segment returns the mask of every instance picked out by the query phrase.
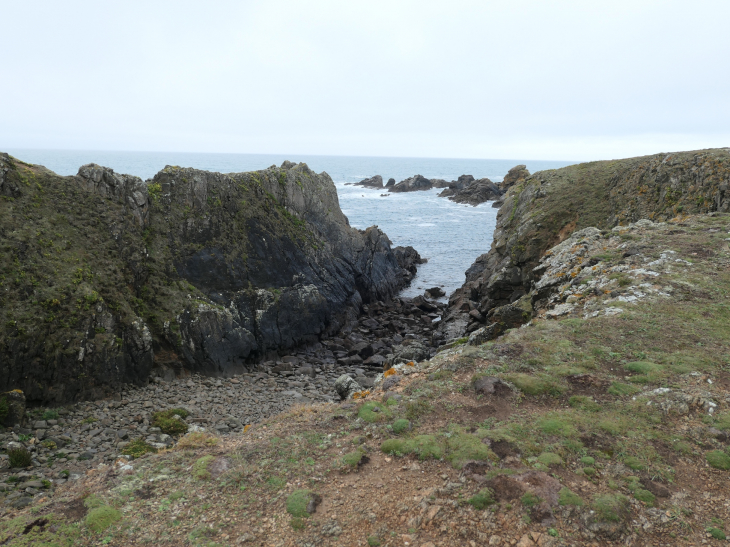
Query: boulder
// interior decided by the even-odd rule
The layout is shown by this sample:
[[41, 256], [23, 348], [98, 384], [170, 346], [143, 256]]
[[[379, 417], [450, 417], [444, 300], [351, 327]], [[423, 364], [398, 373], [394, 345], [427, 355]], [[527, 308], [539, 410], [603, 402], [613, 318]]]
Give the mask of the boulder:
[[449, 188], [440, 193], [438, 197], [448, 197], [449, 200], [459, 203], [469, 204], [475, 206], [490, 200], [497, 200], [501, 198], [502, 192], [499, 187], [487, 178], [476, 180], [469, 175], [460, 177], [456, 184], [452, 184]]
[[426, 178], [419, 174], [404, 180], [390, 187], [391, 192], [405, 192], [429, 190], [429, 189], [433, 188], [433, 184], [431, 180]]
[[391, 187], [395, 185], [396, 182], [394, 178], [390, 178], [387, 182], [385, 186], [387, 187]]
[[353, 394], [362, 390], [363, 389], [349, 374], [343, 374], [335, 381], [334, 388], [342, 401], [351, 399]]
[[405, 340], [402, 344], [393, 347], [393, 353], [389, 355], [386, 360], [387, 368], [400, 363], [415, 362], [419, 362], [428, 359], [430, 355], [429, 350], [419, 342], [412, 340]]
[[424, 296], [431, 298], [439, 298], [445, 296], [445, 292], [439, 287], [433, 287], [426, 290]]

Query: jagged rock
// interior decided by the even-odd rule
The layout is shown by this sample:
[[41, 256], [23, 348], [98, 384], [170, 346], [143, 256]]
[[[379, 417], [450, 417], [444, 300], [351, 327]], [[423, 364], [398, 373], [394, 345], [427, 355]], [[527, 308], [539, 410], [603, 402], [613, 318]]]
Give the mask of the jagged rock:
[[343, 374], [335, 381], [334, 388], [342, 401], [351, 399], [353, 394], [362, 390], [363, 389], [349, 374]]
[[364, 179], [354, 185], [366, 187], [375, 188], [383, 188], [383, 181], [382, 176], [378, 175], [372, 176], [374, 177]]
[[450, 185], [449, 188], [440, 193], [438, 197], [448, 197], [449, 200], [459, 203], [465, 203], [475, 206], [487, 201], [501, 199], [502, 192], [497, 185], [487, 178], [476, 180], [471, 176], [463, 175], [456, 184]]
[[430, 288], [425, 291], [425, 296], [429, 297], [430, 298], [439, 298], [443, 296], [445, 296], [445, 292], [439, 287], [432, 287], [434, 288]]
[[391, 178], [387, 181], [386, 186], [386, 187], [390, 187], [394, 186], [396, 182], [394, 178]]
[[406, 179], [398, 183], [393, 185], [390, 189], [391, 192], [404, 192], [428, 190], [434, 187], [430, 179], [425, 178], [421, 175], [416, 175]]
[[525, 165], [523, 164], [511, 168], [505, 176], [502, 182], [498, 184], [499, 187], [502, 192], [506, 192], [511, 187], [525, 180], [530, 174]]
[[80, 184], [86, 191], [97, 194], [105, 198], [112, 199], [124, 205], [126, 209], [130, 212], [141, 226], [147, 226], [149, 219], [149, 212], [150, 202], [147, 187], [139, 177], [115, 173], [112, 169], [91, 163], [80, 167], [77, 174]]

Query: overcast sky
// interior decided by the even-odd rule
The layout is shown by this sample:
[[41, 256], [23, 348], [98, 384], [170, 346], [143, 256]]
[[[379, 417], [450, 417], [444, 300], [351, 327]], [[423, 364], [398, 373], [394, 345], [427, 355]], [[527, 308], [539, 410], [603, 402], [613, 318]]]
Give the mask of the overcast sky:
[[3, 0], [0, 39], [0, 149], [35, 148], [491, 158], [586, 160], [617, 158], [665, 151], [730, 146], [730, 1], [715, 1], [531, 1], [269, 0], [141, 2]]

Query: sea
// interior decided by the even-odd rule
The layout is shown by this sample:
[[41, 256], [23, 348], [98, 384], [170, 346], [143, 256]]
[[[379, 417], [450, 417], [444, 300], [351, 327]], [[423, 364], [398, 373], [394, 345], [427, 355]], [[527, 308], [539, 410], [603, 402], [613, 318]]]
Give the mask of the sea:
[[316, 172], [326, 171], [335, 182], [341, 207], [353, 227], [361, 229], [376, 225], [385, 232], [394, 244], [414, 247], [428, 262], [420, 266], [417, 276], [402, 295], [412, 297], [423, 293], [425, 289], [437, 286], [442, 288], [447, 296], [463, 284], [466, 270], [476, 258], [490, 249], [498, 210], [489, 202], [475, 206], [458, 204], [437, 196], [441, 189], [403, 193], [388, 194], [383, 190], [365, 188], [348, 185], [376, 175], [382, 175], [384, 182], [393, 177], [398, 182], [415, 174], [452, 181], [464, 174], [473, 175], [476, 179], [487, 177], [494, 182], [501, 181], [510, 168], [524, 163], [530, 172], [559, 168], [576, 162], [566, 161], [384, 157], [304, 155], [298, 154], [239, 154], [107, 151], [9, 149], [5, 151], [25, 162], [42, 165], [61, 175], [75, 175], [82, 164], [94, 163], [111, 168], [120, 173], [135, 175], [147, 180], [167, 165], [173, 165], [229, 173], [264, 169], [272, 165], [280, 165], [284, 161], [304, 162]]

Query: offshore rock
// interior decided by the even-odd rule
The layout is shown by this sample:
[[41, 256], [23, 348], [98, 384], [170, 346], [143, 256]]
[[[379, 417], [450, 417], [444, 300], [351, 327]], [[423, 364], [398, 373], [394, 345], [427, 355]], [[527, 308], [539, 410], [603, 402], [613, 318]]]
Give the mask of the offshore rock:
[[375, 176], [361, 180], [360, 182], [354, 183], [354, 185], [367, 187], [374, 188], [383, 188], [383, 181], [382, 176], [376, 174]]
[[32, 403], [55, 404], [113, 393], [123, 384], [145, 385], [153, 368], [163, 377], [195, 373], [229, 376], [290, 348], [316, 343], [320, 338], [354, 325], [363, 304], [388, 301], [409, 283], [422, 260], [414, 248], [392, 248], [389, 238], [375, 226], [362, 231], [352, 228], [340, 209], [335, 186], [327, 173], [316, 174], [305, 165], [288, 162], [258, 172], [225, 174], [168, 166], [147, 182], [94, 164], [83, 166], [75, 177], [65, 177], [0, 154], [0, 222], [1, 243], [0, 279], [4, 279], [0, 314], [0, 390], [21, 388]]
[[449, 200], [459, 203], [463, 203], [475, 206], [488, 201], [501, 199], [502, 193], [501, 189], [488, 178], [476, 180], [470, 175], [463, 175], [456, 184], [449, 185], [449, 188], [440, 193], [438, 197], [448, 197]]

